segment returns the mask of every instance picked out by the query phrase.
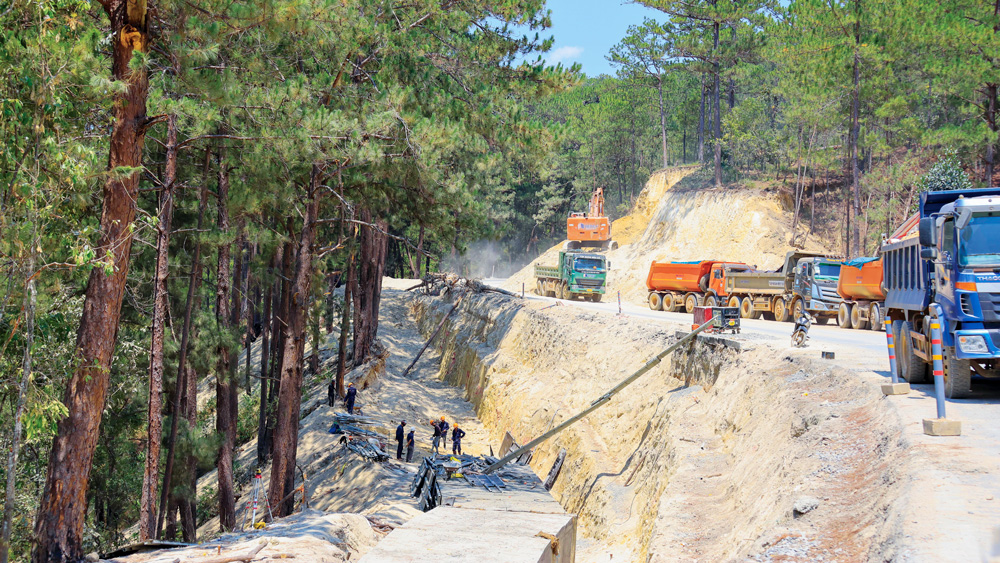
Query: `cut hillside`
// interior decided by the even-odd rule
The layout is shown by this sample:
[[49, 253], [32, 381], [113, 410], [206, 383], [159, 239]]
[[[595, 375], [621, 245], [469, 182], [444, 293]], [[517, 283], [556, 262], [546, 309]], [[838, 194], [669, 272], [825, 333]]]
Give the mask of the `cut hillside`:
[[[800, 224], [792, 235], [793, 213], [780, 191], [738, 187], [711, 188], [695, 175], [697, 168], [685, 167], [660, 170], [649, 179], [630, 215], [613, 222], [612, 233], [620, 248], [606, 253], [612, 265], [608, 278], [608, 296], [620, 291], [623, 299], [644, 304], [646, 297], [645, 281], [651, 261], [681, 261], [713, 259], [743, 262], [765, 269], [778, 269], [795, 238], [797, 249], [835, 253], [833, 244], [809, 233], [807, 226]], [[504, 282], [511, 291], [534, 287], [533, 269], [536, 264], [555, 264], [561, 245], [556, 245]]]

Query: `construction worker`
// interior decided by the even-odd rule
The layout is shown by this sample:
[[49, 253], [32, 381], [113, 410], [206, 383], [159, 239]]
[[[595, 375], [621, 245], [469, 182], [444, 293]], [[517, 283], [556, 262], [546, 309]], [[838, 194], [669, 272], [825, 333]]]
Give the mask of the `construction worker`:
[[408, 463], [412, 462], [413, 452], [414, 454], [415, 443], [414, 430], [410, 430], [407, 436], [406, 441], [407, 449], [406, 462]]
[[397, 452], [397, 460], [401, 460], [402, 458], [404, 439], [404, 427], [406, 426], [406, 422], [404, 419], [397, 427], [395, 436], [398, 443]]
[[460, 429], [457, 423], [454, 426], [452, 434], [452, 446], [453, 454], [458, 455], [462, 455], [461, 441], [463, 437], [465, 437], [466, 433]]
[[436, 454], [440, 454], [439, 447], [441, 436], [441, 430], [438, 422], [432, 419], [429, 423], [433, 428], [432, 445], [432, 453]]
[[441, 439], [443, 448], [447, 453], [447, 445], [449, 424], [446, 420], [444, 416], [441, 416], [438, 424], [440, 428]]
[[336, 386], [334, 380], [331, 380], [328, 386], [328, 405], [331, 407], [335, 407], [335, 402], [337, 394]]
[[345, 396], [346, 408], [349, 414], [353, 414], [354, 404], [356, 398], [357, 390], [353, 382], [350, 383]]

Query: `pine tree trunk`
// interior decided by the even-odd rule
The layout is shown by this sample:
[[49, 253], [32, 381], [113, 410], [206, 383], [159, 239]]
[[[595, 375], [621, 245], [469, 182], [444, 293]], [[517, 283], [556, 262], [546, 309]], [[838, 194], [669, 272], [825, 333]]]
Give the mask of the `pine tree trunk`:
[[[193, 543], [197, 542], [197, 523], [196, 519], [197, 491], [197, 457], [194, 452], [194, 448], [189, 448], [190, 452], [186, 460], [182, 474], [186, 476], [187, 486], [191, 494], [181, 497], [178, 501], [179, 507], [183, 541]], [[186, 420], [189, 431], [195, 428], [197, 423], [197, 374], [192, 367], [187, 366], [183, 380], [186, 387], [182, 404], [181, 416]]]
[[[712, 52], [714, 60], [713, 65], [714, 73], [713, 94], [714, 116], [714, 163], [715, 187], [722, 187], [721, 162], [722, 138], [721, 129], [720, 73], [719, 52], [719, 43], [720, 23], [716, 20], [713, 25], [713, 50]], [[714, 8], [717, 0], [712, 0], [711, 4]]]
[[33, 242], [28, 245], [28, 261], [26, 267], [26, 283], [24, 295], [25, 334], [25, 347], [23, 355], [21, 380], [18, 389], [17, 405], [14, 416], [14, 427], [7, 461], [5, 499], [2, 524], [0, 524], [0, 563], [8, 563], [10, 542], [15, 504], [17, 459], [20, 446], [24, 412], [27, 396], [27, 389], [32, 371], [32, 358], [31, 349], [34, 339], [37, 296], [35, 282], [35, 250], [37, 243]]
[[373, 218], [369, 209], [360, 209], [360, 219], [365, 225], [360, 226], [359, 247], [359, 263], [357, 284], [353, 298], [355, 309], [353, 365], [358, 367], [367, 360], [377, 335], [379, 306], [387, 251], [386, 221], [379, 218]]
[[[189, 390], [193, 388], [196, 394], [196, 381], [187, 381], [186, 362], [191, 329], [194, 299], [201, 281], [201, 240], [197, 237], [192, 259], [190, 280], [185, 305], [185, 309], [177, 372], [177, 379], [172, 400], [172, 409], [171, 428], [167, 444], [168, 450], [160, 496], [160, 503], [156, 526], [157, 532], [161, 529], [166, 515], [175, 459], [177, 431], [180, 407], [181, 385], [187, 385]], [[203, 167], [204, 174], [200, 197], [197, 230], [201, 230], [203, 226], [208, 192], [208, 178], [210, 166], [211, 151], [206, 149]]]
[[698, 127], [697, 158], [700, 163], [704, 163], [705, 159], [704, 153], [705, 137], [705, 112], [706, 98], [705, 77], [703, 72], [701, 75], [701, 89], [700, 106]]
[[275, 433], [271, 475], [268, 494], [268, 500], [279, 517], [290, 515], [294, 507], [294, 500], [290, 494], [294, 488], [295, 467], [301, 398], [302, 367], [305, 339], [305, 332], [312, 278], [313, 247], [318, 216], [319, 194], [321, 175], [319, 167], [314, 165], [311, 174], [306, 215], [303, 225], [296, 255], [293, 297], [289, 309], [288, 323], [285, 328], [285, 352], [283, 356]]
[[346, 350], [351, 318], [352, 302], [353, 295], [352, 294], [353, 289], [356, 284], [356, 273], [354, 261], [354, 252], [352, 249], [347, 265], [348, 278], [345, 288], [344, 302], [341, 315], [341, 331], [339, 339], [337, 372], [335, 384], [338, 396], [340, 398], [344, 397], [346, 392], [344, 379], [346, 371]]
[[[220, 522], [220, 531], [227, 532], [235, 529], [235, 500], [233, 484], [233, 449], [235, 444], [234, 393], [232, 375], [231, 350], [226, 346], [217, 347], [216, 377], [216, 428], [220, 441], [217, 453], [218, 495]], [[231, 243], [225, 242], [219, 245], [216, 283], [216, 328], [225, 333], [231, 329], [231, 312], [230, 285], [232, 278], [230, 267]], [[228, 205], [229, 175], [223, 147], [219, 149], [218, 202], [218, 213], [217, 228], [222, 234], [230, 230]]]
[[987, 96], [986, 107], [986, 119], [989, 132], [988, 141], [986, 146], [984, 162], [985, 166], [984, 181], [986, 187], [992, 187], [995, 161], [995, 148], [997, 141], [998, 126], [996, 114], [997, 110], [997, 100], [998, 88], [997, 84], [987, 84], [986, 91]]
[[[856, 45], [853, 61], [853, 86], [851, 112], [851, 125], [849, 146], [851, 166], [853, 211], [854, 216], [849, 258], [860, 257], [860, 223], [858, 219], [861, 213], [860, 182], [860, 172], [858, 158], [858, 143], [860, 131], [859, 117], [860, 95], [860, 57], [857, 51], [860, 45]], [[856, 42], [861, 42], [856, 26]]]
[[142, 0], [126, 4], [120, 0], [112, 0], [105, 5], [111, 24], [112, 78], [124, 84], [124, 89], [114, 95], [110, 106], [114, 115], [108, 163], [109, 170], [126, 169], [132, 173], [110, 175], [104, 184], [102, 213], [96, 257], [109, 256], [108, 265], [93, 268], [88, 281], [74, 355], [73, 374], [66, 388], [64, 401], [69, 414], [61, 420], [50, 453], [45, 486], [40, 502], [34, 529], [35, 544], [32, 553], [33, 563], [75, 561], [83, 558], [82, 537], [88, 505], [86, 495], [102, 415], [106, 400], [112, 356], [114, 350], [128, 271], [133, 232], [145, 134], [148, 81], [145, 67], [129, 68], [134, 49], [147, 52], [150, 44], [146, 24], [146, 2]]
[[417, 247], [417, 252], [408, 258], [409, 263], [412, 276], [415, 279], [419, 279], [421, 275], [420, 270], [424, 240], [425, 228], [423, 224], [420, 224]]
[[327, 284], [325, 297], [324, 324], [324, 328], [327, 335], [331, 334], [334, 329], [335, 297], [335, 291], [339, 275], [338, 273], [332, 272], [327, 274], [325, 280]]
[[321, 332], [321, 323], [320, 314], [321, 308], [318, 303], [319, 297], [314, 295], [313, 298], [316, 303], [315, 305], [307, 309], [311, 314], [312, 350], [309, 361], [309, 366], [310, 372], [315, 376], [319, 374], [321, 340], [320, 336]]
[[164, 337], [168, 303], [167, 280], [169, 273], [169, 242], [173, 211], [173, 193], [177, 167], [177, 139], [176, 116], [171, 114], [168, 118], [168, 128], [166, 150], [166, 171], [160, 196], [157, 229], [157, 256], [154, 280], [153, 311], [149, 379], [148, 428], [145, 466], [141, 494], [139, 532], [140, 542], [156, 538], [155, 520], [156, 516], [156, 486], [159, 476], [160, 449], [162, 437], [162, 394], [164, 363]]
[[[268, 459], [270, 450], [267, 435], [267, 411], [269, 403], [268, 391], [269, 387], [269, 366], [270, 338], [272, 319], [272, 297], [275, 290], [276, 283], [272, 283], [264, 295], [264, 305], [262, 321], [261, 345], [260, 380], [260, 404], [259, 408], [257, 454], [258, 465], [263, 465]], [[274, 269], [278, 254], [277, 251], [271, 261], [271, 268]]]
[[661, 144], [663, 165], [664, 169], [668, 167], [668, 149], [666, 131], [666, 125], [665, 110], [663, 96], [663, 81], [662, 76], [658, 76], [657, 90], [658, 92], [658, 103], [661, 131]]

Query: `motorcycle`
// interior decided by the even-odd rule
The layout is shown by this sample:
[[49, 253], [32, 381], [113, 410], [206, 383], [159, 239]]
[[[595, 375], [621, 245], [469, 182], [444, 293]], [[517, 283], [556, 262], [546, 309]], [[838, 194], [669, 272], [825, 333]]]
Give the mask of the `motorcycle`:
[[803, 313], [796, 321], [791, 338], [791, 346], [800, 348], [808, 346], [808, 342], [809, 338], [808, 333], [812, 320], [809, 316]]

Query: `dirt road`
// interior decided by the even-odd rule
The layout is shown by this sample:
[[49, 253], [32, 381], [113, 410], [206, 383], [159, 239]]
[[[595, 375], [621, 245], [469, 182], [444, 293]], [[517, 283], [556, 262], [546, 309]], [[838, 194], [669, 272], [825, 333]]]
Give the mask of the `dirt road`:
[[[899, 412], [909, 452], [907, 474], [910, 482], [904, 500], [906, 504], [903, 534], [897, 561], [943, 562], [1000, 561], [1000, 381], [975, 378], [973, 384], [974, 395], [970, 399], [947, 402], [947, 417], [963, 421], [962, 437], [931, 437], [923, 434], [922, 419], [936, 417], [933, 384], [913, 385], [909, 395], [886, 397]], [[884, 332], [844, 330], [835, 326], [812, 326], [810, 347], [799, 351], [788, 346], [792, 324], [761, 320], [743, 320], [739, 340], [768, 344], [782, 355], [819, 357], [821, 351], [834, 351], [834, 364], [854, 371], [873, 386], [886, 382], [889, 377]], [[660, 323], [690, 322], [691, 315], [661, 312], [622, 302], [621, 314]], [[555, 306], [576, 307], [612, 315], [619, 313], [618, 300], [609, 298], [603, 303], [569, 301], [537, 296], [528, 291], [526, 299], [551, 302]], [[498, 285], [503, 280], [486, 280]]]

